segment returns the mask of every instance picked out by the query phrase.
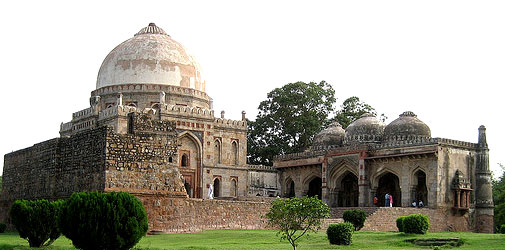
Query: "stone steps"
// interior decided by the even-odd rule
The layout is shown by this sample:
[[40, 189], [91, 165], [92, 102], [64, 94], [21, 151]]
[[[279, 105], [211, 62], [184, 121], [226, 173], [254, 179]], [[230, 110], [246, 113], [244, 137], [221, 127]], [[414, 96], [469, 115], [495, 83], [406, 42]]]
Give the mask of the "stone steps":
[[343, 218], [343, 213], [347, 210], [353, 209], [357, 209], [364, 210], [368, 217], [381, 208], [379, 207], [338, 207], [336, 208], [331, 208], [330, 213], [330, 218]]

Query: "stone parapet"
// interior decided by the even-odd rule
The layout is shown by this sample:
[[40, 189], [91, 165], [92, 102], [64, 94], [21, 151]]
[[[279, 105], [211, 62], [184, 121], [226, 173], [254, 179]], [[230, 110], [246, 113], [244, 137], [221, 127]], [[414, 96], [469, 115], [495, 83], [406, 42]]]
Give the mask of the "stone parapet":
[[437, 144], [438, 142], [437, 138], [418, 138], [414, 140], [406, 140], [388, 141], [373, 145], [372, 147], [374, 150], [385, 149], [395, 148], [402, 147], [418, 146], [425, 145]]
[[90, 108], [87, 108], [77, 112], [74, 112], [72, 115], [72, 120], [75, 121], [82, 119], [88, 118], [89, 117], [98, 115], [98, 111], [93, 107], [88, 107]]
[[243, 130], [247, 130], [247, 122], [243, 120], [233, 120], [229, 119], [215, 118], [214, 121], [214, 127], [217, 129], [232, 129]]
[[450, 139], [442, 138], [434, 138], [438, 144], [461, 148], [473, 150], [477, 148], [479, 144], [467, 142]]
[[208, 101], [211, 99], [205, 92], [194, 89], [175, 86], [164, 85], [154, 84], [124, 84], [122, 85], [108, 86], [100, 88], [91, 92], [91, 96], [95, 96], [113, 94], [124, 92], [155, 93], [164, 92], [168, 94], [177, 94], [186, 96], [190, 96], [203, 99], [203, 100]]
[[205, 119], [214, 120], [214, 111], [209, 109], [202, 108], [196, 107], [192, 107], [177, 105], [172, 105], [164, 104], [166, 105], [161, 105], [160, 110], [162, 115], [167, 114], [165, 115], [181, 116], [185, 116], [197, 118], [201, 118]]
[[271, 172], [275, 172], [279, 171], [274, 167], [272, 166], [258, 165], [247, 165], [247, 169], [250, 171], [254, 171]]

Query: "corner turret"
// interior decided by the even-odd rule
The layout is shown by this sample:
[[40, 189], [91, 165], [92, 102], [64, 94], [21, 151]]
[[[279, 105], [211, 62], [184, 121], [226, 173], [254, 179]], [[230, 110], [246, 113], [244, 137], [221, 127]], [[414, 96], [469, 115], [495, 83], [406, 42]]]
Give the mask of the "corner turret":
[[486, 128], [483, 126], [479, 126], [479, 140], [477, 145], [476, 156], [475, 183], [475, 228], [476, 232], [485, 233], [493, 233], [494, 219], [494, 213], [493, 208], [494, 208], [492, 192], [491, 172], [489, 166], [489, 151], [486, 139]]

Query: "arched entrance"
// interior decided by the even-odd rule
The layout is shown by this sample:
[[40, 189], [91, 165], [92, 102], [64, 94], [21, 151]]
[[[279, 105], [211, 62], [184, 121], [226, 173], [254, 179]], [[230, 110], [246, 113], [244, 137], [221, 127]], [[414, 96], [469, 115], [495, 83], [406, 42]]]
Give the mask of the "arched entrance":
[[287, 188], [287, 192], [286, 194], [287, 198], [295, 197], [295, 184], [293, 180], [289, 180], [291, 181], [288, 181]]
[[322, 191], [321, 187], [322, 185], [322, 179], [318, 177], [315, 178], [309, 182], [309, 188], [307, 194], [307, 196], [312, 197], [317, 196], [320, 200]]
[[214, 179], [213, 185], [214, 189], [214, 197], [220, 197], [220, 182], [218, 178]]
[[418, 170], [415, 174], [415, 181], [417, 181], [417, 185], [416, 185], [414, 190], [415, 190], [414, 196], [413, 196], [417, 204], [418, 203], [419, 205], [419, 201], [423, 201], [423, 205], [427, 207], [428, 201], [428, 193], [426, 183], [426, 175], [422, 170]]
[[340, 207], [357, 207], [358, 205], [359, 192], [358, 183], [358, 178], [353, 174], [348, 172], [344, 177], [341, 182], [340, 189], [338, 197], [339, 198], [338, 205]]
[[396, 207], [400, 207], [401, 205], [401, 191], [399, 183], [399, 179], [395, 174], [388, 172], [380, 177], [378, 182], [378, 186], [376, 194], [377, 197], [379, 202], [379, 206], [385, 206], [385, 197], [386, 193], [392, 195], [393, 197], [393, 206]]

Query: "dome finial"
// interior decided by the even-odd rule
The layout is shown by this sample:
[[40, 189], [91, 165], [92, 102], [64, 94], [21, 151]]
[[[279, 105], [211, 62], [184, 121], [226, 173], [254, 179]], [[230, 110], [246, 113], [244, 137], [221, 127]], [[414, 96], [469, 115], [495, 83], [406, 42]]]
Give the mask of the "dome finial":
[[159, 27], [154, 24], [156, 23], [149, 23], [147, 27], [142, 28], [139, 32], [136, 33], [135, 36], [145, 34], [157, 34], [166, 35], [168, 36], [168, 34], [166, 34], [164, 30]]

